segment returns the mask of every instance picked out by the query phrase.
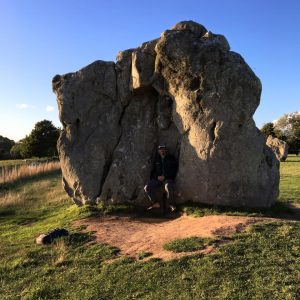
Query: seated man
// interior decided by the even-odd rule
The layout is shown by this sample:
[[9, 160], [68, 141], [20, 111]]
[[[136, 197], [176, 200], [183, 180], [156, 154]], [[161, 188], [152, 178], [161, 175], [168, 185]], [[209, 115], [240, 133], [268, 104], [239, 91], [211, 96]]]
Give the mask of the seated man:
[[167, 196], [167, 200], [169, 205], [169, 208], [172, 212], [176, 210], [173, 197], [174, 185], [174, 181], [176, 176], [177, 170], [177, 162], [174, 156], [168, 153], [166, 145], [158, 145], [158, 153], [156, 156], [152, 171], [151, 173], [150, 180], [144, 188], [144, 189], [152, 204], [148, 209], [149, 211], [153, 208], [159, 208], [160, 206], [157, 197], [157, 190], [163, 187], [166, 192]]

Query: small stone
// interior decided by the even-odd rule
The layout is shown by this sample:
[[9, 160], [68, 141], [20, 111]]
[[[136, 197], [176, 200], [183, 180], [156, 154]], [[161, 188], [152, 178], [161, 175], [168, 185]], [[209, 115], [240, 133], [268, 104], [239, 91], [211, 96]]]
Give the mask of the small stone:
[[42, 234], [36, 238], [36, 243], [39, 244], [44, 244], [44, 239], [46, 236], [46, 234]]
[[50, 244], [56, 239], [62, 237], [68, 236], [69, 234], [68, 230], [67, 230], [63, 228], [56, 228], [52, 230], [45, 234], [42, 234], [36, 238], [36, 243], [39, 244]]
[[288, 147], [287, 143], [277, 138], [273, 137], [270, 135], [269, 135], [266, 142], [267, 146], [269, 146], [275, 154], [278, 160], [281, 161], [285, 161], [288, 155]]

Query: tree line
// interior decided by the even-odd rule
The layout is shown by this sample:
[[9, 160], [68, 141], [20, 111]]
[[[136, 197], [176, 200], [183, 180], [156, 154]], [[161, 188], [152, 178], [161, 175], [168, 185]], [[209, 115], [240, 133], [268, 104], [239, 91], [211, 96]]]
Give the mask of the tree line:
[[299, 154], [300, 148], [300, 112], [293, 112], [295, 113], [285, 114], [282, 117], [275, 121], [264, 124], [261, 130], [266, 136], [270, 135], [274, 137], [278, 138], [284, 141], [288, 144], [288, 150], [289, 154]]
[[60, 129], [54, 126], [51, 121], [45, 120], [36, 123], [33, 129], [30, 134], [16, 143], [14, 141], [0, 135], [0, 159], [15, 159], [20, 158], [43, 157], [52, 157], [58, 155], [56, 146], [58, 138], [60, 134]]

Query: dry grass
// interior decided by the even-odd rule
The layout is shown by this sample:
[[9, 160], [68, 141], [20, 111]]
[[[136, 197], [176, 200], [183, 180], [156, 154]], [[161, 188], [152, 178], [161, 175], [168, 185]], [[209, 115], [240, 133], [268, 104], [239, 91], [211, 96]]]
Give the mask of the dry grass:
[[59, 239], [61, 240], [56, 241], [52, 248], [52, 265], [55, 266], [59, 266], [63, 264], [65, 260], [66, 256], [68, 252], [68, 249], [63, 239]]
[[5, 208], [19, 206], [23, 205], [25, 201], [24, 192], [21, 192], [17, 193], [13, 191], [10, 191], [2, 195], [0, 195], [0, 209]]
[[43, 163], [35, 162], [37, 163], [32, 163], [29, 165], [24, 165], [16, 166], [8, 168], [4, 167], [0, 169], [0, 184], [7, 183], [12, 183], [18, 180], [38, 175], [52, 172], [60, 169], [60, 162], [54, 161], [56, 162], [47, 162]]
[[25, 182], [25, 180], [18, 183], [12, 188], [7, 190], [6, 189], [0, 190], [0, 214], [1, 210], [12, 209], [18, 209], [22, 206], [23, 212], [27, 209], [31, 209], [38, 208], [47, 207], [50, 205], [61, 205], [70, 201], [62, 187], [61, 182], [61, 175], [55, 172], [47, 174], [45, 178], [40, 178]]

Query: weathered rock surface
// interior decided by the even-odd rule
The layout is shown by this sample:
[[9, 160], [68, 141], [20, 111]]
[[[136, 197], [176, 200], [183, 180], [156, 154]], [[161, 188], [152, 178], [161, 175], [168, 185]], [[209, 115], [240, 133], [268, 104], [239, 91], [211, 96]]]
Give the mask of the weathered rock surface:
[[278, 160], [281, 161], [285, 161], [288, 155], [288, 147], [287, 143], [277, 138], [273, 137], [270, 135], [269, 135], [266, 142], [267, 146], [269, 146], [275, 154]]
[[99, 201], [118, 203], [127, 202], [142, 204], [148, 204], [143, 188], [149, 177], [151, 169], [151, 163], [158, 143], [167, 143], [170, 151], [178, 157], [179, 169], [176, 181], [176, 202], [190, 201], [210, 204], [257, 207], [267, 207], [273, 204], [278, 195], [279, 173], [279, 164], [272, 150], [265, 145], [265, 138], [256, 127], [252, 117], [260, 101], [261, 83], [240, 55], [231, 51], [228, 42], [224, 36], [211, 33], [203, 26], [191, 21], [177, 23], [171, 30], [165, 31], [160, 38], [146, 43], [135, 49], [130, 49], [119, 53], [116, 63], [97, 61], [77, 72], [64, 75], [56, 75], [53, 79], [53, 89], [56, 93], [63, 129], [58, 145], [62, 167], [64, 188], [76, 204], [95, 203]]

